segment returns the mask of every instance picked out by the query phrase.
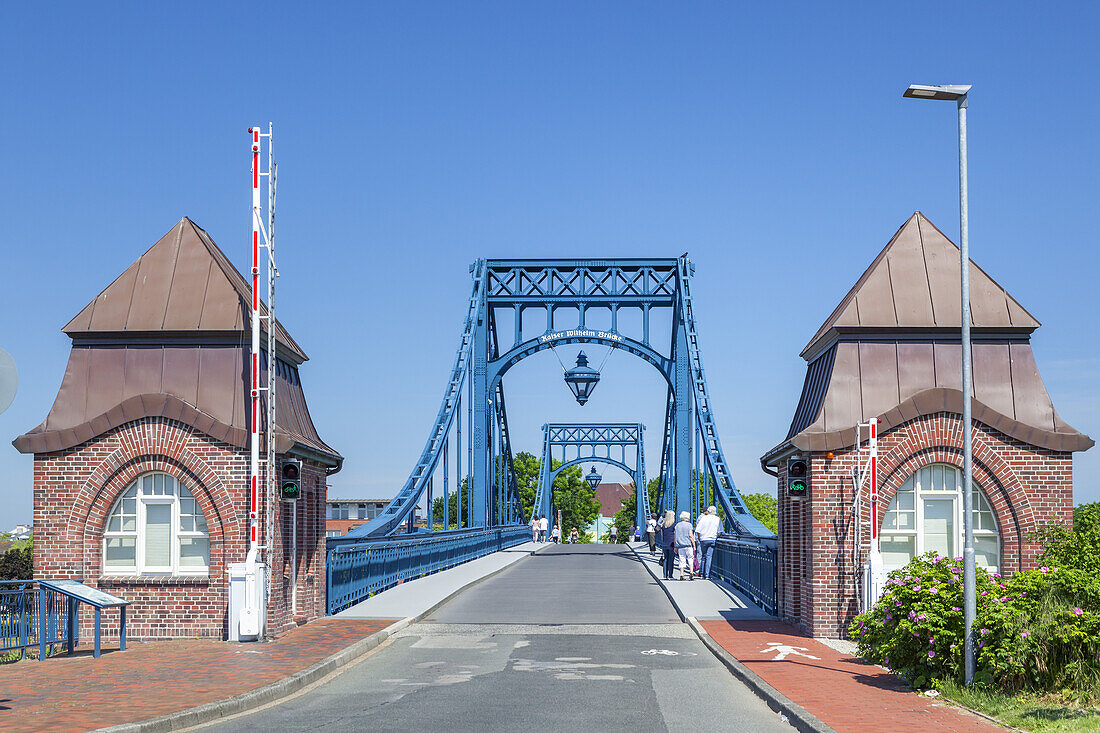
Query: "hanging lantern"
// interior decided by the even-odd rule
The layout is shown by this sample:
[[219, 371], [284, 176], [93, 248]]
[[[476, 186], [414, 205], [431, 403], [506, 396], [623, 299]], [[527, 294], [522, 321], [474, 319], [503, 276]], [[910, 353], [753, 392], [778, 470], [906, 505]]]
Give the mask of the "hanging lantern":
[[575, 367], [566, 371], [564, 377], [565, 381], [575, 396], [578, 403], [583, 406], [589, 398], [593, 389], [600, 379], [600, 373], [588, 366], [587, 357], [583, 351], [578, 354]]
[[602, 476], [596, 470], [595, 466], [592, 466], [589, 474], [585, 476], [585, 479], [593, 490], [596, 490], [602, 480]]

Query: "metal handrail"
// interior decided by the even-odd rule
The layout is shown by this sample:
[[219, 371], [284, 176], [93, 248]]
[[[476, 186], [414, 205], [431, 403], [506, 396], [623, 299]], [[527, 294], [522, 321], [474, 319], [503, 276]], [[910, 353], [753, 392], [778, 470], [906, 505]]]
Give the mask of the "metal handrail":
[[403, 582], [426, 576], [519, 544], [529, 540], [531, 530], [524, 523], [505, 527], [460, 529], [394, 537], [370, 538], [332, 538], [328, 540], [327, 575], [327, 613], [331, 615]]
[[767, 545], [750, 541], [742, 541], [726, 535], [720, 535], [717, 539], [713, 550], [711, 570], [714, 575], [747, 595], [767, 612], [773, 615], [777, 613], [777, 550]]
[[33, 580], [0, 581], [0, 652], [19, 651], [21, 659], [25, 658], [29, 649], [38, 647], [39, 659], [43, 660], [53, 653], [53, 645], [65, 644], [70, 654], [79, 640], [78, 615], [76, 611], [76, 601], [52, 589], [43, 587]]

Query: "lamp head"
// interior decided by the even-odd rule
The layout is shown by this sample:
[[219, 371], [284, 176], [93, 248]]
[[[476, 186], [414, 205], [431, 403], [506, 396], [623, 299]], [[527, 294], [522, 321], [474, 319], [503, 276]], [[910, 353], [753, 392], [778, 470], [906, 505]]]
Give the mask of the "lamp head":
[[964, 99], [973, 85], [921, 85], [913, 84], [903, 93], [903, 97], [911, 98], [956, 101]]

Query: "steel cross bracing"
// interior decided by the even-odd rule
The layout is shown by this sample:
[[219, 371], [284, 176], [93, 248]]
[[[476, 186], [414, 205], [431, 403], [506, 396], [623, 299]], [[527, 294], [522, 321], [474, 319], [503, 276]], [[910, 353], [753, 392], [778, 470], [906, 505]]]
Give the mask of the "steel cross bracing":
[[543, 425], [544, 436], [540, 475], [532, 514], [548, 517], [552, 527], [556, 519], [551, 488], [555, 479], [562, 470], [581, 463], [603, 463], [619, 467], [630, 475], [635, 485], [637, 526], [644, 527], [647, 512], [644, 448], [644, 425], [637, 423], [555, 423]]
[[[691, 288], [693, 268], [686, 256], [676, 259], [548, 260], [479, 260], [470, 267], [473, 282], [461, 339], [443, 400], [427, 442], [407, 481], [381, 515], [349, 533], [349, 538], [379, 538], [412, 528], [413, 512], [424, 497], [434, 491], [433, 476], [443, 464], [443, 495], [450, 495], [448, 461], [454, 461], [454, 490], [468, 484], [470, 493], [458, 496], [456, 527], [486, 527], [519, 520], [502, 379], [507, 371], [524, 359], [544, 350], [571, 344], [597, 344], [635, 356], [652, 365], [668, 382], [668, 411], [662, 446], [662, 506], [696, 514], [712, 494], [725, 510], [728, 530], [747, 538], [771, 539], [775, 536], [750, 516], [733, 482], [720, 443], [700, 353]], [[650, 341], [652, 318], [670, 319], [672, 339], [666, 352]], [[624, 308], [640, 312], [640, 328], [622, 328], [619, 317]], [[556, 324], [562, 314], [575, 313], [576, 323]], [[524, 318], [533, 309], [543, 312], [539, 319]], [[511, 329], [511, 347], [500, 345]], [[649, 509], [645, 490], [639, 508]], [[539, 507], [548, 503], [549, 496], [542, 496]]]

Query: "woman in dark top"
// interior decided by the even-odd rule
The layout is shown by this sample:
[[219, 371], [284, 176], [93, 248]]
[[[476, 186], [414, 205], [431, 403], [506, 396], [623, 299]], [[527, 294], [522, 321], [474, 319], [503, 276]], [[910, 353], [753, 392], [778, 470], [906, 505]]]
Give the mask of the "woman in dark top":
[[673, 579], [674, 565], [674, 560], [676, 552], [675, 545], [675, 526], [676, 522], [674, 512], [669, 509], [658, 524], [657, 531], [659, 544], [663, 551], [662, 562], [664, 574], [664, 579], [669, 580]]

